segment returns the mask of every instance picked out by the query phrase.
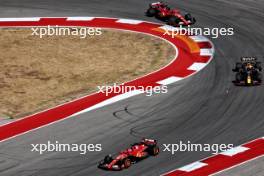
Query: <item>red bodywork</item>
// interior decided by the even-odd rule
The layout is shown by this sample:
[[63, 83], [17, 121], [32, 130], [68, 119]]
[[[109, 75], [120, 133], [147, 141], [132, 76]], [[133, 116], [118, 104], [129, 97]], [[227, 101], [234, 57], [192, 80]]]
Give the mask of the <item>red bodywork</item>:
[[174, 16], [181, 20], [180, 24], [185, 25], [190, 25], [191, 23], [191, 22], [186, 20], [183, 15], [182, 15], [178, 9], [170, 9], [167, 5], [162, 2], [154, 2], [156, 3], [151, 3], [150, 6], [152, 8], [156, 10], [157, 10], [158, 14], [157, 12], [157, 17], [160, 18], [168, 18]]
[[129, 158], [130, 161], [135, 162], [141, 159], [145, 158], [149, 156], [149, 153], [146, 151], [148, 150], [150, 146], [156, 146], [157, 142], [154, 140], [148, 139], [144, 139], [139, 143], [137, 143], [133, 145], [129, 148], [125, 150], [120, 152], [116, 157], [112, 158], [112, 161], [108, 163], [107, 163], [103, 161], [99, 164], [99, 168], [101, 168], [107, 170], [121, 170], [125, 168], [127, 167], [120, 161], [124, 161], [122, 160]]
[[145, 151], [147, 148], [147, 146], [143, 144], [139, 144], [141, 145], [137, 145], [133, 146], [130, 148], [124, 151], [120, 152], [118, 156], [108, 165], [108, 168], [111, 169], [113, 165], [114, 165], [119, 161], [125, 159], [123, 158], [134, 157], [139, 158], [146, 157], [148, 155]]

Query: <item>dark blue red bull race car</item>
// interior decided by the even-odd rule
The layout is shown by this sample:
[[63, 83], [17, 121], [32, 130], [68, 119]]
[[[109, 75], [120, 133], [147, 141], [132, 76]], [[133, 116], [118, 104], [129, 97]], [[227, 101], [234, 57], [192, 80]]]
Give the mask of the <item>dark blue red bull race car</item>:
[[232, 72], [236, 72], [236, 77], [235, 81], [233, 81], [234, 84], [238, 86], [250, 86], [261, 85], [262, 81], [262, 75], [261, 73], [262, 69], [261, 62], [258, 62], [256, 57], [242, 57], [241, 60], [241, 62], [237, 62], [235, 67]]

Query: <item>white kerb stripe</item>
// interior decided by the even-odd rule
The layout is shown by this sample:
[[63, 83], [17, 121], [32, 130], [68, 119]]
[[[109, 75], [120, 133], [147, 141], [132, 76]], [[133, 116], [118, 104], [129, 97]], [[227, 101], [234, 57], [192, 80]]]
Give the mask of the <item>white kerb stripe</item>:
[[136, 20], [124, 19], [120, 19], [115, 22], [119, 23], [132, 24], [139, 24], [143, 22], [144, 21]]
[[208, 64], [204, 63], [193, 63], [188, 69], [188, 70], [192, 70], [197, 71], [201, 70]]
[[188, 36], [196, 42], [205, 42], [209, 41], [208, 38], [207, 38], [203, 36], [200, 35], [196, 36]]
[[176, 82], [183, 79], [184, 78], [173, 76], [170, 77], [165, 79], [157, 82], [159, 84], [164, 85], [168, 85]]
[[9, 22], [23, 21], [40, 21], [40, 18], [38, 17], [33, 17], [31, 18], [0, 18], [1, 23], [2, 22], [6, 22], [11, 21]]
[[195, 162], [191, 164], [185, 166], [178, 169], [176, 169], [182, 171], [186, 172], [190, 172], [200, 168], [209, 165], [205, 163], [204, 163], [197, 161], [199, 162]]
[[264, 137], [261, 138], [264, 139]]
[[229, 156], [231, 156], [235, 155], [239, 153], [241, 153], [245, 151], [249, 150], [249, 148], [241, 146], [239, 146], [234, 148], [233, 148], [219, 154]]
[[94, 19], [96, 17], [69, 17], [68, 16], [67, 21], [90, 21]]
[[127, 92], [123, 94], [115, 96], [104, 101], [97, 104], [93, 106], [76, 113], [70, 116], [75, 116], [92, 110], [97, 109], [110, 104], [126, 99], [130, 97], [144, 93], [144, 91], [139, 90], [135, 90], [133, 91]]
[[200, 55], [203, 56], [212, 56], [214, 54], [214, 50], [210, 48], [211, 49], [200, 49]]

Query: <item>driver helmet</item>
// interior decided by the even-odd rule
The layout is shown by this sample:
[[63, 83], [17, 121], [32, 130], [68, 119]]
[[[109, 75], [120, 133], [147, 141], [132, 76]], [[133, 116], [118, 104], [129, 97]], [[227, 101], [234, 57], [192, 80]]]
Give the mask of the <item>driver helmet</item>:
[[253, 65], [251, 63], [247, 63], [246, 67], [250, 69], [252, 69]]

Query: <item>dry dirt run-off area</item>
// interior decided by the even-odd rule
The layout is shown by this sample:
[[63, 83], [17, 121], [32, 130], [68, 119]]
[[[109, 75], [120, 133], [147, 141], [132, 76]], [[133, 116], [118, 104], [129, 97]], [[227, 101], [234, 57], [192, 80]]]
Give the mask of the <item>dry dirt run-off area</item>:
[[9, 28], [0, 29], [0, 97], [0, 117], [5, 119], [22, 117], [66, 102], [91, 93], [97, 91], [97, 86], [110, 85], [114, 83], [121, 83], [139, 77], [156, 70], [167, 64], [172, 60], [175, 53], [174, 49], [169, 43], [157, 38], [143, 34], [106, 29], [102, 31], [102, 35], [88, 36], [82, 39], [80, 36], [45, 36], [41, 38], [32, 34], [32, 30], [28, 28], [21, 29], [17, 28], [7, 29]]

